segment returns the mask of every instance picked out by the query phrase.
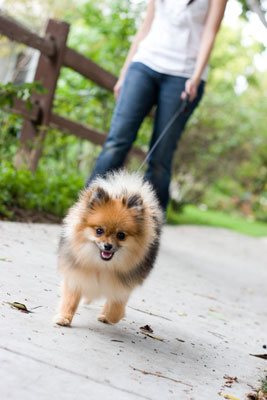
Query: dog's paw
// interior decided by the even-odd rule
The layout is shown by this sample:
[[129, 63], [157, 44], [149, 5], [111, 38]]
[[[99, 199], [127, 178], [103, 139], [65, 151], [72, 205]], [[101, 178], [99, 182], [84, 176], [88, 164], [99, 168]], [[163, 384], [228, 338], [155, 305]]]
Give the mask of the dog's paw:
[[107, 318], [106, 315], [102, 314], [99, 314], [97, 318], [97, 320], [101, 322], [106, 324], [110, 324], [110, 322]]
[[55, 316], [53, 320], [54, 323], [61, 326], [70, 326], [71, 322], [68, 318], [66, 318], [60, 314], [59, 314], [55, 315]]

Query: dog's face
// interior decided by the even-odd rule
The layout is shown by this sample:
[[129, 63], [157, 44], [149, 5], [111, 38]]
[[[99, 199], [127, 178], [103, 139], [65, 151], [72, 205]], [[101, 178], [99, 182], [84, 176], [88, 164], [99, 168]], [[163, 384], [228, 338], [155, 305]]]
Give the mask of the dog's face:
[[113, 257], [116, 252], [127, 246], [127, 242], [131, 234], [131, 233], [124, 224], [111, 225], [101, 218], [100, 218], [97, 225], [91, 226], [90, 229], [91, 230], [90, 239], [96, 246], [99, 250], [99, 253], [102, 260], [106, 261], [110, 261]]
[[128, 198], [118, 199], [111, 198], [102, 188], [96, 188], [93, 193], [89, 193], [86, 200], [87, 204], [86, 210], [83, 215], [82, 222], [79, 229], [82, 234], [84, 239], [92, 244], [90, 251], [94, 253], [94, 260], [96, 256], [102, 261], [107, 262], [112, 261], [122, 263], [130, 252], [134, 257], [134, 253], [141, 244], [142, 238], [143, 210], [143, 206], [141, 198], [137, 195]]

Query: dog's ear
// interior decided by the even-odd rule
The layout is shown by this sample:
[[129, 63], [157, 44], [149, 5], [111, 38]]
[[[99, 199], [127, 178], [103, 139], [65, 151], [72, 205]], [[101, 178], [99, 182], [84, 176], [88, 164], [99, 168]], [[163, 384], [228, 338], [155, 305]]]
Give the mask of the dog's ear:
[[134, 195], [133, 195], [128, 198], [127, 205], [128, 208], [138, 211], [140, 213], [142, 213], [144, 208], [143, 205], [143, 201], [140, 195], [136, 194]]
[[106, 203], [110, 200], [109, 194], [102, 188], [100, 187], [98, 187], [94, 189], [90, 198], [88, 206], [90, 209], [94, 209], [96, 206], [100, 206]]

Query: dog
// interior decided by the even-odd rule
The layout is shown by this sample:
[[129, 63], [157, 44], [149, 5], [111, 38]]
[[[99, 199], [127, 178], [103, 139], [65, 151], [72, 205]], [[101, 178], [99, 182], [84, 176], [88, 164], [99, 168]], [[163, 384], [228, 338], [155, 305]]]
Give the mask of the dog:
[[85, 189], [81, 193], [77, 202], [69, 211], [63, 222], [63, 228], [59, 244], [58, 265], [59, 271], [63, 278], [62, 283], [62, 296], [58, 313], [53, 320], [57, 325], [70, 326], [76, 310], [82, 297], [87, 304], [100, 297], [106, 298], [105, 304], [98, 317], [99, 321], [106, 323], [117, 323], [124, 317], [126, 304], [133, 289], [142, 283], [152, 269], [158, 252], [161, 229], [163, 221], [163, 214], [152, 186], [136, 173], [132, 174], [122, 170], [121, 171], [108, 173], [105, 178], [98, 177]]

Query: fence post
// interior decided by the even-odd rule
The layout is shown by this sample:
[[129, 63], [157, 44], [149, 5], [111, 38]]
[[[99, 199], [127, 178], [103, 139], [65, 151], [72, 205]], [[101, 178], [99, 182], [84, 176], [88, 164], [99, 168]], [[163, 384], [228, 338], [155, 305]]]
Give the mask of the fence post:
[[49, 20], [46, 31], [46, 39], [52, 41], [56, 47], [56, 51], [55, 55], [50, 57], [40, 54], [39, 60], [35, 76], [35, 81], [41, 81], [43, 85], [47, 90], [46, 94], [32, 96], [32, 102], [39, 104], [41, 111], [39, 120], [35, 122], [28, 120], [24, 120], [20, 138], [20, 143], [18, 151], [15, 158], [15, 167], [19, 168], [25, 164], [33, 173], [36, 169], [42, 152], [42, 144], [46, 134], [47, 127], [48, 127], [53, 104], [53, 100], [59, 74], [63, 62], [69, 28], [69, 24], [65, 22], [53, 20]]

